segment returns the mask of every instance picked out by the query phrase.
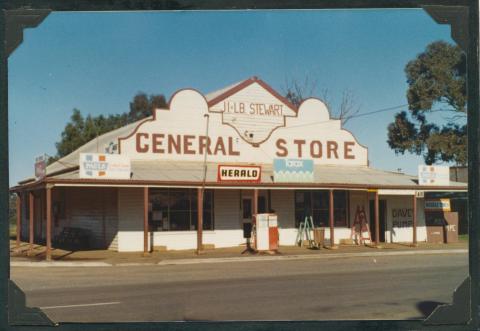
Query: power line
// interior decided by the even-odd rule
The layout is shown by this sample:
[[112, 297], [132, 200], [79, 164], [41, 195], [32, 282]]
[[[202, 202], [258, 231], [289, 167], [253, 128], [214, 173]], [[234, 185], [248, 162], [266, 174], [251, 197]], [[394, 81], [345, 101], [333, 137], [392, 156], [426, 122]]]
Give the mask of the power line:
[[403, 104], [405, 105], [402, 105], [386, 108], [381, 109], [369, 112], [357, 114], [353, 115], [347, 118], [353, 118], [365, 116], [382, 112], [399, 109], [405, 107], [409, 105], [407, 104]]
[[[408, 104], [403, 104], [405, 105], [400, 105], [392, 107], [384, 108], [373, 111], [357, 114], [353, 115], [347, 118], [350, 119], [365, 116], [371, 115], [374, 114], [393, 110], [400, 109], [404, 107], [408, 106]], [[326, 123], [330, 122], [333, 119], [328, 119], [330, 120], [313, 122], [310, 123], [297, 125], [287, 126], [283, 129], [302, 127], [319, 124]]]

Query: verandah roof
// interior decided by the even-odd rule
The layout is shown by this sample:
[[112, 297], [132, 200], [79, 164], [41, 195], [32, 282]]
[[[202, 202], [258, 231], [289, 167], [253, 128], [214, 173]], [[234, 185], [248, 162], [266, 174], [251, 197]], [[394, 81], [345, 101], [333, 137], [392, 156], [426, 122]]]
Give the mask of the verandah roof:
[[[253, 187], [262, 186], [274, 188], [315, 187], [355, 189], [382, 188], [387, 189], [460, 191], [468, 189], [466, 183], [450, 182], [448, 186], [441, 187], [425, 186], [418, 185], [417, 177], [405, 174], [379, 170], [364, 166], [339, 166], [315, 165], [314, 183], [275, 183], [273, 175], [273, 167], [270, 163], [262, 165], [261, 183], [217, 183], [218, 163], [207, 163], [207, 169], [205, 181], [206, 187], [232, 186], [239, 187]], [[132, 161], [131, 166], [132, 175], [130, 180], [80, 179], [78, 168], [62, 173], [48, 175], [46, 181], [64, 185], [73, 184], [96, 185], [101, 184], [114, 186], [123, 185], [143, 186], [148, 185], [201, 186], [203, 182], [203, 162], [167, 161]]]

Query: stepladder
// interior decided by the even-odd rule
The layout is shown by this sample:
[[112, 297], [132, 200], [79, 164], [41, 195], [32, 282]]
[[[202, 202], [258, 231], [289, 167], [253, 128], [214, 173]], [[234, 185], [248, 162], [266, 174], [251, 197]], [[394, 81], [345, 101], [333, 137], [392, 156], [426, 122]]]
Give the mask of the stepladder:
[[367, 242], [371, 244], [372, 240], [371, 239], [371, 233], [369, 225], [367, 221], [366, 215], [364, 207], [357, 206], [355, 217], [351, 227], [351, 239], [358, 245], [366, 244]]

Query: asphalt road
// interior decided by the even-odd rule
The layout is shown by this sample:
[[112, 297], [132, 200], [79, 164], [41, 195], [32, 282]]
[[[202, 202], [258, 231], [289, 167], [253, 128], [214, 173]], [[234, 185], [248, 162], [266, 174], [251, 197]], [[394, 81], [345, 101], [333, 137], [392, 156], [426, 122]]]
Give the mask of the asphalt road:
[[41, 307], [52, 320], [59, 322], [86, 322], [192, 320], [320, 320], [343, 319], [422, 319], [431, 312], [437, 303], [450, 303], [453, 291], [468, 274], [468, 259], [467, 254], [441, 254], [435, 255], [422, 255], [344, 258], [250, 262], [234, 262], [182, 265], [115, 267], [60, 267], [50, 268], [13, 267], [10, 276], [26, 293], [28, 306]]

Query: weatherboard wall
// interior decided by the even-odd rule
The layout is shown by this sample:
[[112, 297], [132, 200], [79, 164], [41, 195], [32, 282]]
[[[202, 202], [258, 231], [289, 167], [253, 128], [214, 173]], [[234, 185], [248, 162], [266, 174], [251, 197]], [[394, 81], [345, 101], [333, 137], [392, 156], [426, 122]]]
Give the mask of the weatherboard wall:
[[[399, 243], [405, 242], [407, 243], [411, 243], [413, 239], [413, 226], [403, 226], [402, 223], [413, 224], [413, 196], [383, 196], [386, 200], [386, 229], [385, 238], [386, 242]], [[424, 198], [417, 198], [417, 242], [423, 242], [427, 240], [427, 234], [425, 221], [424, 202]]]

